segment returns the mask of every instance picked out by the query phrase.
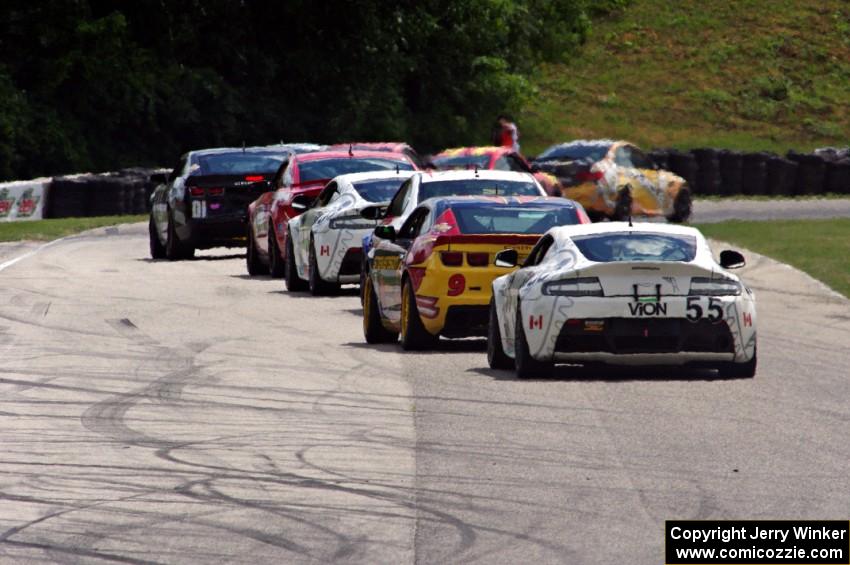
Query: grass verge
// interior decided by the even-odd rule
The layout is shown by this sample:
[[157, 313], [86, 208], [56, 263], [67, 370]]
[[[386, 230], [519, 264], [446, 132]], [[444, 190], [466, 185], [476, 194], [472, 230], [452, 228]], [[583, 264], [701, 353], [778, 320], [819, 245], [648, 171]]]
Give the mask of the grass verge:
[[753, 251], [789, 264], [804, 271], [823, 282], [836, 291], [850, 298], [850, 219], [828, 219], [824, 220], [750, 221], [733, 221], [696, 225], [706, 236], [739, 245]]
[[0, 242], [28, 240], [46, 241], [74, 234], [95, 228], [119, 224], [144, 221], [149, 217], [146, 215], [124, 215], [120, 216], [113, 216], [53, 219], [15, 222], [0, 222]]

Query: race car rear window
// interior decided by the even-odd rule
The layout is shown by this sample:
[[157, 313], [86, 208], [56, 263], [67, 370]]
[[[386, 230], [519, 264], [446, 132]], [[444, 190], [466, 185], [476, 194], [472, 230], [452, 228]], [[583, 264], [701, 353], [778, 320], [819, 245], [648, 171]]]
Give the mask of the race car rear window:
[[491, 156], [487, 154], [481, 155], [465, 155], [453, 157], [434, 158], [433, 162], [437, 168], [443, 170], [454, 170], [461, 169], [461, 170], [478, 168], [486, 171], [489, 167]]
[[362, 198], [370, 202], [385, 202], [390, 201], [406, 178], [399, 179], [384, 179], [358, 182], [353, 184], [354, 188]]
[[195, 155], [192, 173], [198, 175], [229, 175], [262, 174], [274, 174], [287, 156], [280, 154], [276, 155], [235, 152], [229, 153], [202, 155]]
[[568, 146], [557, 146], [545, 151], [537, 157], [537, 161], [552, 160], [582, 160], [590, 162], [594, 162], [602, 160], [606, 155], [611, 145], [602, 145], [577, 144]]
[[515, 206], [488, 205], [474, 206], [464, 205], [451, 208], [462, 234], [499, 234], [503, 233], [518, 234], [541, 234], [556, 226], [576, 224], [578, 220], [576, 209], [569, 207], [535, 208]]
[[419, 198], [420, 202], [432, 197], [457, 196], [540, 196], [541, 192], [535, 183], [531, 181], [517, 181], [482, 179], [465, 179], [461, 180], [452, 180], [425, 182], [420, 185]]
[[692, 236], [649, 233], [611, 233], [571, 237], [583, 256], [592, 261], [599, 262], [641, 261], [680, 262], [688, 262], [694, 259], [696, 252], [696, 238]]
[[397, 168], [401, 170], [413, 170], [413, 165], [406, 161], [375, 158], [333, 158], [303, 162], [299, 164], [300, 182], [332, 178], [344, 174], [384, 170], [392, 170]]

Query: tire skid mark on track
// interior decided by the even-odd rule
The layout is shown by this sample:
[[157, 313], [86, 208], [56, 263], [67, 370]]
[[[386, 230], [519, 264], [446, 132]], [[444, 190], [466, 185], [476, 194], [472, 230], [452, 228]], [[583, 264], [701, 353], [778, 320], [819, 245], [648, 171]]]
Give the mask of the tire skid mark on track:
[[[557, 467], [577, 468], [584, 472], [592, 470], [608, 474], [609, 462], [601, 457], [595, 466], [579, 459], [577, 453], [570, 462], [568, 447], [563, 448], [563, 454], [550, 453], [551, 457], [541, 459], [541, 446], [532, 446], [504, 435], [492, 440], [486, 431], [473, 443], [458, 442], [456, 436], [464, 436], [464, 423], [448, 420], [443, 428], [447, 436], [434, 443], [420, 432], [428, 429], [429, 420], [443, 416], [482, 417], [475, 405], [483, 402], [493, 405], [493, 409], [508, 411], [514, 406], [470, 393], [468, 397], [438, 399], [419, 390], [429, 391], [429, 379], [412, 373], [407, 376], [414, 382], [415, 400], [430, 399], [431, 410], [416, 409], [417, 450], [418, 460], [445, 462], [471, 460], [470, 471], [480, 462], [482, 474], [478, 476], [454, 475], [444, 468], [452, 464], [438, 463], [435, 471], [418, 463], [416, 473], [416, 490], [419, 501], [438, 504], [443, 508], [455, 508], [469, 522], [496, 525], [490, 528], [476, 526], [476, 531], [499, 535], [482, 538], [483, 547], [479, 553], [475, 546], [465, 553], [452, 552], [453, 547], [445, 547], [446, 534], [426, 515], [417, 515], [416, 537], [416, 562], [444, 562], [481, 560], [484, 555], [497, 555], [501, 549], [516, 551], [517, 541], [529, 545], [526, 555], [537, 555], [537, 560], [546, 561], [538, 554], [542, 550], [555, 552], [550, 559], [571, 562], [575, 549], [569, 546], [568, 537], [542, 537], [534, 524], [545, 525], [539, 516], [568, 514], [580, 522], [610, 520], [610, 515], [593, 515], [580, 500], [577, 506], [566, 509], [558, 504], [559, 496], [552, 492], [551, 502], [526, 500], [519, 489], [532, 488], [524, 479], [519, 483], [508, 481], [498, 482], [500, 475], [492, 476], [484, 465], [508, 466], [511, 461], [522, 461], [527, 473], [542, 466], [542, 470]], [[547, 396], [543, 396], [539, 408], [576, 411], [598, 421], [592, 428], [612, 437], [605, 420], [620, 413], [607, 406], [600, 408], [589, 401], [582, 403], [570, 395], [565, 406], [555, 406]], [[615, 470], [612, 485], [623, 498], [636, 500], [644, 495], [637, 484], [620, 480]], [[512, 520], [502, 520], [502, 514], [516, 512], [537, 514], [537, 518], [515, 530], [511, 530]], [[539, 490], [563, 489], [564, 483], [536, 480], [532, 484]], [[488, 426], [475, 419], [468, 427], [476, 430], [486, 430]], [[652, 522], [646, 502], [641, 502], [645, 523]], [[464, 375], [456, 374], [448, 387], [459, 386]], [[473, 493], [492, 493], [491, 500], [469, 496]], [[573, 423], [554, 420], [546, 424], [572, 427]], [[517, 405], [537, 406], [521, 397], [517, 401]], [[619, 467], [626, 471], [634, 471], [620, 460]], [[442, 401], [435, 404], [446, 408], [434, 410], [434, 400]], [[471, 405], [467, 413], [462, 408], [467, 402]], [[507, 387], [514, 388], [514, 383], [502, 383]], [[500, 555], [499, 562], [506, 562], [504, 555]], [[449, 492], [441, 492], [437, 485]]]
[[[157, 451], [157, 456], [171, 463], [178, 463], [213, 475], [205, 483], [208, 489], [206, 495], [195, 492], [193, 496], [212, 502], [219, 502], [222, 497], [232, 504], [271, 512], [277, 516], [285, 516], [282, 509], [291, 509], [298, 505], [289, 504], [282, 506], [270, 502], [260, 503], [222, 494], [211, 487], [214, 481], [246, 480], [280, 486], [315, 489], [351, 495], [392, 504], [409, 511], [420, 511], [431, 520], [448, 524], [458, 532], [459, 545], [457, 552], [465, 551], [474, 545], [476, 527], [465, 523], [450, 513], [439, 510], [421, 501], [417, 504], [414, 492], [409, 489], [352, 477], [348, 482], [356, 486], [343, 485], [339, 479], [329, 481], [291, 472], [279, 473], [262, 473], [257, 477], [257, 469], [242, 469], [189, 461], [175, 454], [179, 449], [196, 446], [196, 441], [177, 446], [165, 446]], [[345, 511], [350, 514], [376, 515], [375, 511], [358, 509], [346, 504]], [[378, 517], [413, 519], [405, 514], [379, 512]], [[303, 510], [322, 510], [322, 504], [311, 503], [303, 506]], [[513, 532], [489, 529], [499, 534], [513, 536]], [[334, 553], [340, 555], [346, 553], [342, 547]], [[326, 471], [332, 476], [340, 475], [332, 471]], [[186, 486], [195, 485], [196, 481], [189, 481]], [[298, 515], [298, 522], [303, 523], [303, 518]], [[535, 540], [545, 546], [545, 540]], [[328, 508], [334, 512], [340, 509]]]
[[399, 348], [397, 344], [368, 346], [363, 343], [350, 343], [341, 345], [346, 348], [346, 355], [358, 363], [369, 367], [371, 371], [375, 372], [379, 371], [396, 371], [398, 368], [397, 364], [393, 363], [393, 357], [386, 355], [389, 354], [399, 355]]
[[[0, 384], [10, 384], [14, 385], [9, 392], [16, 394], [35, 388], [46, 387], [53, 381], [59, 378], [57, 375], [36, 379], [31, 382], [26, 382], [15, 379], [8, 379], [0, 378]], [[20, 371], [14, 371], [15, 374], [20, 374]], [[0, 375], [6, 371], [0, 370]]]
[[[281, 518], [291, 518], [295, 513], [286, 513], [269, 504], [238, 499], [227, 495], [215, 488], [211, 483], [224, 477], [211, 476], [206, 478], [190, 481], [176, 488], [175, 491], [183, 496], [205, 502], [211, 502], [217, 505], [224, 503], [230, 506], [241, 508], [249, 508], [274, 514]], [[308, 555], [309, 548], [300, 544], [293, 540], [284, 539], [280, 536], [272, 536], [251, 528], [235, 528], [209, 521], [207, 525], [221, 529], [225, 529], [246, 537], [302, 555]], [[343, 535], [328, 528], [316, 528], [337, 538], [343, 538]], [[307, 523], [303, 519], [301, 523]]]
[[7, 313], [0, 313], [0, 319], [45, 330], [55, 331], [77, 335], [84, 335], [99, 338], [110, 337], [109, 334], [76, 328], [71, 328], [67, 327], [36, 322], [29, 319]]
[[[201, 366], [194, 360], [205, 344], [160, 345], [140, 331], [117, 314], [102, 341], [116, 343], [116, 334], [129, 342], [122, 354], [108, 353], [117, 370], [95, 348], [79, 356], [91, 355], [98, 364], [98, 385], [78, 391], [102, 400], [88, 404], [86, 419], [106, 437], [145, 449], [110, 453], [111, 458], [125, 452], [134, 463], [126, 466], [127, 481], [117, 480], [114, 468], [90, 477], [85, 466], [74, 472], [73, 481], [93, 494], [109, 490], [144, 490], [149, 499], [137, 508], [116, 506], [94, 516], [85, 515], [72, 525], [83, 533], [68, 542], [54, 531], [66, 524], [59, 520], [50, 532], [31, 531], [26, 542], [44, 545], [49, 558], [61, 561], [107, 559], [93, 554], [123, 553], [113, 549], [143, 533], [152, 540], [166, 532], [145, 532], [149, 511], [161, 521], [174, 520], [173, 539], [185, 524], [189, 534], [212, 540], [240, 537], [287, 552], [296, 560], [302, 555], [324, 560], [349, 559], [365, 561], [380, 537], [381, 523], [413, 522], [417, 509], [425, 521], [446, 524], [453, 532], [447, 543], [455, 555], [471, 555], [481, 532], [492, 531], [508, 540], [529, 539], [542, 545], [548, 543], [532, 534], [463, 520], [459, 512], [471, 503], [458, 498], [444, 507], [440, 498], [448, 493], [422, 491], [420, 504], [405, 478], [413, 475], [373, 467], [368, 458], [370, 448], [389, 447], [388, 454], [413, 447], [404, 437], [405, 415], [410, 413], [401, 395], [382, 390], [381, 372], [397, 372], [397, 366], [363, 350], [343, 350], [342, 359], [322, 353], [337, 344], [319, 340], [288, 358], [286, 371], [298, 374], [291, 386], [274, 386], [275, 363], [259, 363], [249, 349], [229, 358], [230, 351], [215, 350], [209, 356], [228, 355], [222, 373], [239, 371], [242, 366], [260, 370], [245, 376], [254, 380], [247, 387], [224, 377], [222, 386], [209, 387], [208, 368], [216, 366], [214, 361]], [[237, 424], [242, 415], [254, 432], [239, 437], [222, 435], [202, 441], [182, 442], [170, 430], [180, 431], [178, 414], [185, 410], [194, 425], [207, 425], [202, 412], [237, 414], [233, 422], [223, 423], [223, 428]], [[129, 427], [144, 425], [150, 415], [175, 414], [173, 422], [150, 428], [165, 431], [162, 436]], [[297, 323], [279, 324], [274, 316], [249, 314], [258, 323], [268, 323], [284, 333], [302, 330]], [[59, 386], [84, 384], [86, 375], [75, 367], [61, 374], [71, 380]], [[341, 448], [352, 448], [352, 460], [314, 457]], [[377, 534], [364, 534], [355, 529], [362, 520], [378, 523]], [[183, 398], [182, 389], [202, 376], [197, 396]], [[269, 433], [268, 426], [278, 419], [296, 426]], [[184, 511], [196, 503], [210, 513], [201, 516]], [[164, 464], [145, 464], [148, 447]], [[366, 412], [379, 415], [384, 426], [360, 417]], [[302, 449], [313, 468], [308, 468], [293, 455]], [[72, 487], [62, 482], [48, 486], [56, 493]], [[128, 562], [139, 555], [129, 548], [121, 557]], [[196, 553], [188, 554], [199, 560], [206, 548], [198, 545]], [[152, 412], [158, 402], [169, 408], [166, 412]], [[307, 538], [294, 537], [300, 523]], [[488, 507], [487, 500], [475, 499], [472, 505]], [[131, 411], [142, 403], [138, 418], [131, 417]], [[226, 556], [211, 549], [211, 560]], [[77, 554], [62, 554], [69, 544]], [[172, 509], [172, 499], [186, 499]], [[251, 345], [251, 335], [239, 340]], [[44, 484], [44, 478], [36, 476], [35, 484]], [[400, 425], [398, 438], [391, 431]], [[146, 488], [147, 483], [158, 483], [156, 488]], [[97, 390], [105, 384], [111, 391]], [[76, 355], [66, 349], [61, 355]], [[46, 538], [57, 544], [42, 544]]]
[[[120, 335], [145, 348], [153, 348], [156, 352], [155, 359], [164, 359], [168, 365], [176, 365], [180, 368], [171, 371], [149, 384], [129, 392], [117, 394], [94, 404], [81, 415], [81, 422], [87, 429], [130, 445], [158, 448], [174, 443], [153, 437], [133, 429], [125, 423], [126, 413], [143, 400], [156, 400], [163, 404], [173, 404], [179, 401], [182, 390], [190, 380], [197, 377], [201, 368], [194, 365], [194, 354], [189, 356], [174, 348], [159, 345], [157, 341], [145, 334], [128, 318], [120, 319], [107, 319], [106, 322]], [[140, 373], [137, 366], [136, 376]]]
[[[37, 518], [8, 529], [0, 534], [0, 544], [41, 549], [47, 554], [52, 556], [57, 562], [65, 562], [76, 557], [96, 558], [109, 561], [139, 564], [155, 564], [155, 561], [136, 559], [86, 548], [83, 543], [61, 545], [45, 542], [27, 542], [10, 539], [34, 526], [77, 512], [87, 511], [122, 502], [136, 500], [149, 495], [154, 489], [149, 492], [144, 492], [114, 499], [98, 500], [92, 503], [84, 503], [72, 504], [68, 507], [48, 513]], [[32, 497], [12, 497], [0, 491], [0, 499], [25, 499], [30, 502], [47, 505], [55, 505], [54, 501], [40, 499]], [[104, 538], [106, 534], [98, 535], [98, 539]], [[70, 505], [65, 501], [64, 506]]]
[[90, 550], [79, 547], [62, 547], [48, 543], [27, 542], [12, 540], [7, 540], [2, 543], [12, 546], [15, 546], [23, 548], [38, 549], [48, 554], [52, 554], [59, 562], [63, 561], [67, 562], [67, 557], [82, 557], [120, 563], [127, 563], [133, 565], [159, 565], [157, 561], [152, 561], [127, 557], [121, 555], [106, 553], [95, 550]]
[[346, 367], [342, 366], [338, 369], [338, 373], [334, 387], [329, 389], [314, 399], [312, 406], [312, 410], [316, 413], [324, 416], [328, 415], [325, 409], [322, 405], [329, 404], [330, 399], [337, 399], [341, 397], [343, 392], [350, 393], [350, 388], [346, 385], [350, 377], [366, 367], [364, 363], [358, 363], [352, 367]]
[[138, 327], [128, 318], [123, 318], [119, 319], [109, 319], [105, 320], [118, 334], [134, 341], [142, 345], [154, 345], [158, 343], [148, 336], [142, 333]]
[[182, 388], [193, 378], [197, 376], [200, 369], [193, 365], [169, 373], [150, 384], [130, 392], [111, 396], [89, 407], [81, 416], [81, 422], [87, 429], [130, 445], [155, 448], [173, 444], [173, 442], [156, 438], [133, 429], [125, 423], [126, 413], [143, 400], [158, 399], [163, 402], [176, 403], [179, 399]]
[[[459, 539], [459, 546], [456, 552], [463, 552], [472, 547], [476, 538], [475, 526], [467, 524], [450, 513], [442, 511], [421, 502], [417, 503], [411, 491], [386, 485], [387, 491], [371, 490], [378, 485], [369, 482], [369, 489], [343, 485], [332, 481], [321, 480], [286, 472], [283, 476], [264, 477], [232, 475], [232, 470], [202, 464], [204, 468], [217, 469], [221, 474], [199, 481], [191, 481], [178, 491], [194, 498], [217, 503], [224, 501], [240, 507], [265, 511], [281, 518], [287, 518], [304, 525], [314, 527], [324, 533], [330, 533], [341, 538], [347, 537], [320, 524], [308, 521], [298, 511], [299, 505], [288, 504], [284, 507], [268, 502], [261, 502], [236, 498], [225, 494], [211, 486], [212, 482], [230, 479], [260, 481], [275, 485], [332, 491], [392, 504], [404, 509], [420, 511], [434, 520], [451, 525], [457, 532]], [[345, 511], [351, 514], [363, 514], [379, 518], [412, 519], [409, 515], [383, 511], [363, 510], [346, 506]], [[323, 505], [319, 503], [302, 504], [302, 510], [312, 510], [323, 509]], [[334, 552], [336, 556], [349, 554], [351, 550], [346, 547], [340, 547]], [[206, 494], [196, 492], [191, 489], [198, 484], [205, 484]], [[486, 530], [511, 536], [510, 532], [485, 528]], [[170, 454], [162, 454], [170, 460], [179, 461]], [[340, 508], [328, 507], [329, 511], [340, 511]], [[541, 544], [546, 545], [545, 540], [538, 540]], [[362, 484], [360, 480], [354, 484]]]
[[[296, 457], [301, 464], [305, 467], [342, 480], [349, 483], [363, 483], [361, 479], [352, 474], [342, 473], [329, 467], [320, 465], [309, 460], [307, 453], [317, 447], [323, 448], [328, 447], [314, 445], [298, 450]], [[397, 444], [390, 442], [384, 442], [366, 439], [373, 430], [364, 430], [360, 433], [356, 432], [351, 434], [352, 441], [362, 441], [379, 445], [389, 445], [397, 448]], [[484, 503], [494, 501], [493, 497], [485, 496], [464, 494], [462, 498], [466, 501], [478, 501], [483, 509]], [[445, 492], [426, 489], [418, 489], [417, 495], [445, 495]], [[537, 504], [528, 503], [520, 499], [509, 500], [515, 504], [533, 507], [538, 507]], [[371, 486], [392, 487], [390, 483], [379, 483], [371, 480], [367, 483]], [[501, 496], [498, 501], [506, 501]], [[470, 482], [477, 479], [469, 478]]]
[[[185, 366], [168, 373], [145, 386], [127, 393], [115, 394], [90, 406], [80, 417], [81, 423], [88, 429], [130, 445], [157, 448], [175, 443], [153, 437], [133, 429], [125, 423], [126, 412], [145, 399], [163, 404], [173, 404], [179, 401], [182, 389], [201, 369], [194, 365], [193, 359], [171, 348], [157, 346], [155, 341], [142, 333], [127, 319], [113, 320], [111, 325], [123, 335], [146, 349], [154, 348], [158, 353], [154, 358], [163, 359], [170, 365], [181, 364]], [[16, 545], [42, 549], [48, 556], [61, 562], [77, 561], [80, 557], [84, 562], [91, 558], [130, 563], [155, 563], [153, 561], [112, 554], [91, 548], [102, 539], [116, 537], [121, 531], [143, 529], [145, 525], [133, 524], [128, 526], [113, 525], [74, 536], [65, 544], [42, 543], [37, 539], [33, 542], [21, 542], [13, 540]], [[78, 505], [74, 508], [49, 516], [54, 518], [79, 510], [87, 510], [110, 504], [146, 497], [161, 490], [142, 486], [144, 492], [116, 500], [108, 500], [92, 504]], [[140, 485], [116, 483], [117, 487], [138, 490]], [[139, 376], [145, 356], [140, 356], [135, 375]], [[172, 521], [173, 517], [165, 517], [165, 521]], [[39, 519], [32, 525], [44, 521]]]

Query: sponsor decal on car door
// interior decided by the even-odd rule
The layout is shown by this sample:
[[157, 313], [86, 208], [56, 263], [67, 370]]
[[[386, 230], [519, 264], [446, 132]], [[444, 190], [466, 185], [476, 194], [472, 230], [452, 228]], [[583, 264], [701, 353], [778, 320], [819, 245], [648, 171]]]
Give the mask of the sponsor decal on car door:
[[400, 321], [401, 291], [401, 271], [402, 261], [406, 253], [405, 249], [389, 241], [381, 241], [375, 249], [372, 266], [383, 317], [396, 323]]

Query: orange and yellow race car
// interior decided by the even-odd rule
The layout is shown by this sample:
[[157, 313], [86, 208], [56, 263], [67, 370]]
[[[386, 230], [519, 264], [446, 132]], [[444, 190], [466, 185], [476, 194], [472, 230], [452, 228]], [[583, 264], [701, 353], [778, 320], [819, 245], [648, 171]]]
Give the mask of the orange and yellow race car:
[[623, 141], [601, 140], [580, 140], [549, 147], [532, 162], [533, 169], [554, 174], [560, 183], [563, 195], [582, 204], [593, 220], [600, 220], [606, 217], [613, 220], [623, 220], [630, 216], [665, 216], [670, 222], [684, 222], [691, 216], [691, 192], [685, 180], [671, 172], [658, 169], [649, 157], [633, 144]]
[[562, 195], [560, 184], [555, 176], [542, 170], [537, 170], [519, 153], [508, 147], [494, 146], [482, 146], [480, 147], [466, 147], [447, 149], [432, 157], [431, 162], [440, 170], [455, 170], [466, 169], [495, 170], [531, 173], [549, 195], [558, 196]]
[[497, 252], [514, 249], [520, 259], [526, 256], [543, 233], [551, 227], [590, 222], [581, 206], [564, 198], [542, 197], [435, 197], [420, 204], [398, 231], [391, 226], [379, 226], [375, 231], [379, 242], [369, 253], [370, 268], [364, 291], [363, 324], [366, 341], [370, 343], [395, 342], [400, 336], [403, 349], [425, 349], [435, 346], [440, 336], [454, 338], [487, 335], [492, 280], [514, 269], [496, 260]]

